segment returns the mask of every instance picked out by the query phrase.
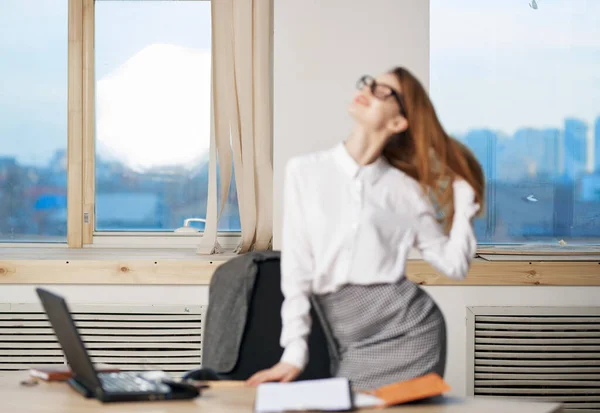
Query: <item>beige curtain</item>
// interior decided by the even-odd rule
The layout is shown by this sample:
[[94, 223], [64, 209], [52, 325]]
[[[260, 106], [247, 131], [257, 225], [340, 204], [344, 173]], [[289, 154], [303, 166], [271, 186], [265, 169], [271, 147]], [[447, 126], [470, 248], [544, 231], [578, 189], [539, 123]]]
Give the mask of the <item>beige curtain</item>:
[[[211, 158], [209, 172], [209, 186], [206, 229], [198, 249], [199, 254], [221, 252], [217, 239], [217, 223], [226, 201], [231, 181], [232, 163], [235, 176], [239, 206], [242, 235], [236, 252], [242, 253], [251, 250], [264, 250], [270, 248], [272, 236], [272, 184], [273, 178], [271, 154], [272, 150], [271, 95], [270, 69], [272, 25], [271, 21], [272, 0], [212, 0], [212, 39], [213, 133], [211, 137]], [[216, 162], [218, 158], [221, 180], [220, 212], [217, 209]]]

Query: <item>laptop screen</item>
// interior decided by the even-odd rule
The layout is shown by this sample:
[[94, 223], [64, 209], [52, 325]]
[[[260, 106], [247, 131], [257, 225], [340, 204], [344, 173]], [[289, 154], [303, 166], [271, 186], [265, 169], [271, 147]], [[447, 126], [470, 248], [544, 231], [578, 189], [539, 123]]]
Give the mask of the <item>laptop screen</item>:
[[61, 346], [75, 379], [94, 393], [101, 389], [101, 385], [95, 370], [69, 311], [66, 301], [61, 297], [41, 288], [37, 288], [36, 291], [40, 299], [57, 338]]

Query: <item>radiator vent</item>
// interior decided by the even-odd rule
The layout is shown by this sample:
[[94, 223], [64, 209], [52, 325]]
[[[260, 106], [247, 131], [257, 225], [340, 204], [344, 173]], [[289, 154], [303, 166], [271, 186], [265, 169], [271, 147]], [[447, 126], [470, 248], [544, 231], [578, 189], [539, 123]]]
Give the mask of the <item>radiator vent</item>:
[[562, 402], [566, 412], [581, 413], [600, 412], [600, 307], [588, 308], [475, 307], [469, 308], [467, 321], [469, 339], [468, 378], [468, 386], [472, 395], [532, 399]]
[[[73, 305], [71, 310], [81, 336], [94, 362], [114, 365], [126, 371], [137, 370], [163, 370], [178, 376], [188, 370], [198, 368], [201, 364], [203, 317], [206, 308], [202, 306], [169, 306]], [[45, 314], [40, 305], [26, 304], [0, 304], [0, 370], [25, 370], [35, 365], [46, 364], [61, 364], [65, 362], [64, 357]]]

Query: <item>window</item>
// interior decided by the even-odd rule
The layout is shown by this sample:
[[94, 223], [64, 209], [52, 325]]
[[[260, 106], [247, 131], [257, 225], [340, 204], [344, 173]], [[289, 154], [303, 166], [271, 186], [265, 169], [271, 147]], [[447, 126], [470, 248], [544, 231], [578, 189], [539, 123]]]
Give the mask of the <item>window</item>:
[[67, 96], [68, 0], [36, 0], [35, 5], [21, 0], [2, 0], [0, 16], [0, 105], [0, 242], [64, 242], [66, 238], [66, 203], [67, 181], [66, 168], [67, 124]]
[[577, 0], [431, 0], [431, 95], [446, 130], [469, 146], [479, 159], [485, 171], [488, 184], [486, 215], [475, 222], [478, 239], [484, 243], [597, 243], [600, 236], [600, 95], [598, 87], [600, 80], [600, 2]]
[[[181, 226], [186, 218], [206, 216], [208, 173], [208, 153], [210, 138], [211, 55], [211, 7], [208, 1], [98, 1], [95, 6], [95, 85], [96, 189], [95, 193], [96, 231], [172, 231]], [[225, 231], [239, 231], [240, 225], [234, 188], [233, 187], [219, 227]]]
[[[211, 3], [207, 0], [36, 0], [35, 4], [18, 0], [4, 0], [0, 17], [0, 75], [4, 81], [0, 89], [0, 242], [66, 242], [74, 248], [84, 244], [121, 245], [113, 239], [123, 234], [141, 236], [145, 239], [127, 237], [123, 244], [130, 246], [195, 246], [199, 238], [190, 233], [172, 234], [189, 218], [205, 218], [208, 187], [208, 152], [210, 139], [211, 87]], [[235, 181], [232, 181], [219, 224], [219, 231], [228, 233], [226, 245], [235, 243], [240, 224]], [[196, 222], [191, 225], [202, 231], [205, 224]]]

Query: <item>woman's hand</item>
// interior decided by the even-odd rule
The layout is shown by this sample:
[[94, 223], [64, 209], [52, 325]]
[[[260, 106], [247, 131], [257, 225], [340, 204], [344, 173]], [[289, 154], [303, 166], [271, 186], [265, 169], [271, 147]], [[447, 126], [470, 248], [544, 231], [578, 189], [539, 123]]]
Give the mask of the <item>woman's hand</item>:
[[469, 218], [473, 218], [480, 211], [480, 205], [476, 201], [475, 191], [468, 182], [461, 178], [456, 178], [453, 183], [454, 197], [454, 207], [456, 212], [460, 212], [466, 214]]
[[263, 370], [256, 373], [251, 378], [247, 380], [247, 384], [251, 386], [256, 386], [262, 383], [278, 381], [279, 382], [290, 382], [300, 375], [301, 370], [295, 366], [291, 364], [283, 362], [280, 362], [269, 369]]

